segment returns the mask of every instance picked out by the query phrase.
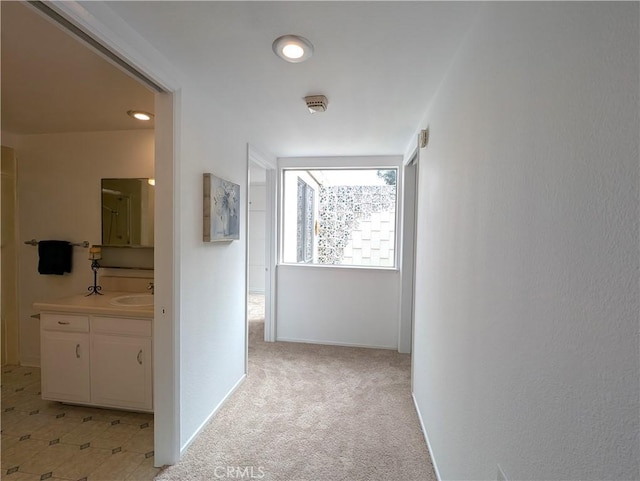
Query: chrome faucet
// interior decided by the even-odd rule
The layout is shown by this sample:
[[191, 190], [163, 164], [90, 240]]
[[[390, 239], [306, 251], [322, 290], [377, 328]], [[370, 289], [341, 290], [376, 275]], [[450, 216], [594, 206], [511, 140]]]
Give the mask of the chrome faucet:
[[154, 294], [154, 284], [153, 282], [149, 282], [148, 287], [147, 285], [147, 290], [150, 290], [152, 295]]

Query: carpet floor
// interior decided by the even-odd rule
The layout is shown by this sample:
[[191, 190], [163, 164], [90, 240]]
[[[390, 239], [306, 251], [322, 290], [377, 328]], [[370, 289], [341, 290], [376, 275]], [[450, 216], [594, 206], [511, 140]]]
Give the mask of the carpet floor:
[[230, 479], [259, 479], [271, 481], [431, 481], [436, 479], [410, 392], [410, 356], [387, 350], [343, 347], [281, 342], [264, 343], [264, 324], [249, 317], [249, 371], [246, 379], [188, 449], [179, 463], [163, 470], [155, 479], [171, 481]]

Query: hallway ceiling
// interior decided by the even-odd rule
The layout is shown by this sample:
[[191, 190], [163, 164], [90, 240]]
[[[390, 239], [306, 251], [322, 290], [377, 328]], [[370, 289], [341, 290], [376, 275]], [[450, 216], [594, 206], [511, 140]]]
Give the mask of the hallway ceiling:
[[153, 128], [153, 121], [145, 123], [134, 120], [126, 114], [127, 110], [137, 109], [153, 112], [154, 104], [153, 92], [114, 66], [49, 20], [22, 3], [2, 1], [1, 6], [1, 122], [3, 131], [19, 134], [49, 133], [144, 129]]
[[[252, 1], [206, 2], [113, 2], [106, 3], [169, 60], [191, 82], [209, 89], [208, 98], [199, 100], [211, 104], [211, 113], [224, 119], [224, 127], [247, 133], [247, 141], [279, 156], [383, 155], [404, 154], [425, 115], [427, 108], [482, 4], [477, 2], [354, 2], [340, 1], [258, 2]], [[302, 63], [287, 63], [272, 53], [272, 41], [285, 34], [295, 34], [307, 38], [314, 46], [314, 56]], [[325, 113], [309, 114], [303, 100], [305, 96], [320, 94], [328, 97], [328, 109]]]
[[[204, 2], [107, 2], [108, 6], [144, 37], [193, 83], [209, 88], [212, 115], [234, 130], [246, 133], [246, 141], [278, 156], [367, 155], [400, 155], [410, 146], [430, 103], [481, 5], [473, 2]], [[153, 93], [24, 5], [2, 1], [2, 128], [16, 133], [103, 130], [139, 128], [138, 124], [123, 113], [134, 108], [153, 111]], [[316, 51], [307, 62], [291, 64], [275, 57], [270, 47], [275, 38], [291, 32], [310, 39]], [[306, 95], [324, 94], [329, 100], [327, 112], [309, 115], [303, 100]]]

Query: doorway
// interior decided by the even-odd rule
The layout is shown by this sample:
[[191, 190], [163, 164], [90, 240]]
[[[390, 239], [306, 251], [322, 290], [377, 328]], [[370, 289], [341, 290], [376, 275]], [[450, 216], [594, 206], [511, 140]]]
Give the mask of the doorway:
[[0, 335], [2, 340], [1, 353], [2, 366], [9, 364], [16, 366], [19, 362], [19, 335], [18, 296], [17, 287], [18, 283], [17, 250], [16, 187], [16, 158], [14, 149], [2, 145], [1, 154], [1, 216], [2, 220], [1, 233], [2, 237], [0, 245], [2, 271], [0, 284], [1, 302], [0, 312], [1, 322], [1, 331]]
[[[146, 110], [153, 111], [155, 102], [155, 142], [156, 198], [155, 273], [158, 280], [155, 284], [156, 295], [155, 324], [153, 331], [155, 363], [154, 375], [155, 439], [155, 462], [159, 465], [174, 463], [179, 459], [179, 391], [177, 387], [179, 376], [178, 360], [179, 332], [177, 327], [179, 290], [175, 244], [176, 220], [174, 198], [178, 196], [174, 158], [174, 137], [177, 124], [174, 120], [174, 111], [179, 101], [178, 89], [168, 77], [168, 70], [158, 67], [157, 53], [151, 46], [139, 45], [137, 33], [122, 27], [117, 20], [93, 10], [95, 5], [80, 5], [76, 2], [63, 2], [54, 8], [43, 2], [3, 2], [3, 62], [8, 59], [5, 55], [5, 46], [24, 47], [38, 42], [4, 42], [8, 24], [25, 33], [30, 32], [24, 23], [8, 21], [5, 8], [24, 9], [27, 13], [39, 8], [54, 21], [46, 21], [58, 35], [63, 31], [64, 44], [80, 44], [82, 52], [74, 57], [78, 62], [89, 52], [114, 71], [127, 70], [126, 81], [131, 82], [130, 76], [150, 78], [157, 83], [150, 95], [151, 101]], [[45, 54], [41, 44], [36, 53], [25, 55], [33, 67], [39, 58], [56, 58], [55, 66], [63, 65], [61, 54]], [[85, 81], [83, 85], [109, 87], [108, 74], [94, 81]], [[85, 231], [75, 233], [65, 228], [61, 234], [74, 240], [84, 240]], [[12, 69], [3, 69], [3, 116], [9, 104], [4, 102], [4, 96], [10, 84], [4, 78]], [[45, 101], [30, 100], [44, 106], [58, 105], [56, 95], [47, 95]], [[37, 75], [22, 75], [22, 81], [16, 85], [25, 84], [24, 78], [45, 78], [53, 84], [52, 77], [37, 70]], [[38, 323], [27, 314], [20, 319], [21, 324], [27, 320], [37, 333]], [[40, 115], [44, 119], [63, 120], [74, 115]], [[71, 78], [78, 77], [72, 69], [65, 66], [61, 71]], [[79, 92], [75, 92], [75, 103], [85, 108], [87, 104], [80, 97]], [[86, 289], [85, 279], [81, 279], [74, 289], [79, 292]], [[36, 336], [32, 336], [33, 352], [40, 352]], [[39, 40], [44, 45], [60, 48], [60, 43]], [[89, 72], [90, 61], [82, 61], [83, 73]], [[90, 170], [72, 169], [78, 178]], [[123, 67], [131, 64], [136, 65], [146, 73], [140, 74], [139, 70]], [[100, 169], [109, 169], [108, 161], [98, 162]], [[31, 299], [21, 300], [19, 306], [31, 306]], [[92, 190], [79, 198], [95, 199]], [[3, 119], [3, 128], [10, 132], [14, 132], [8, 125]], [[93, 242], [100, 243], [100, 235], [95, 232]], [[60, 88], [70, 83], [63, 81], [54, 84]], [[144, 67], [133, 59], [145, 58]], [[132, 170], [128, 170], [126, 176], [139, 176]], [[43, 22], [41, 14], [29, 16]], [[106, 55], [110, 48], [119, 54]], [[142, 105], [129, 105], [128, 108], [138, 108]], [[37, 279], [34, 268], [29, 271]], [[90, 203], [76, 202], [84, 207]], [[96, 127], [96, 131], [110, 130]], [[106, 170], [101, 176], [108, 177]], [[127, 127], [114, 130], [125, 131]], [[90, 169], [99, 178], [100, 174]], [[91, 188], [96, 184], [92, 179]]]
[[247, 300], [247, 316], [250, 341], [255, 335], [264, 338], [266, 271], [266, 238], [266, 169], [250, 160], [249, 167], [248, 211], [247, 260], [248, 267], [247, 280], [248, 285]]
[[275, 342], [275, 302], [276, 224], [276, 158], [263, 153], [249, 144], [247, 159], [248, 185], [247, 234], [247, 323], [264, 322], [264, 340], [268, 342]]

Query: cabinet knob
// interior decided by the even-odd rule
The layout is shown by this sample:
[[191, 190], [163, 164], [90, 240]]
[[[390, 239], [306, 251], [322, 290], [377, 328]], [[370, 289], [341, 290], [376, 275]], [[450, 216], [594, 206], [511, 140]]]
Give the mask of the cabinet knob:
[[68, 325], [71, 323], [68, 321], [58, 321], [58, 324], [61, 325]]
[[140, 365], [142, 365], [142, 356], [143, 352], [144, 351], [140, 350], [137, 356], [137, 360]]

